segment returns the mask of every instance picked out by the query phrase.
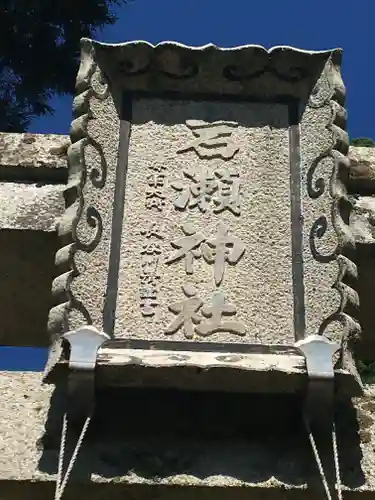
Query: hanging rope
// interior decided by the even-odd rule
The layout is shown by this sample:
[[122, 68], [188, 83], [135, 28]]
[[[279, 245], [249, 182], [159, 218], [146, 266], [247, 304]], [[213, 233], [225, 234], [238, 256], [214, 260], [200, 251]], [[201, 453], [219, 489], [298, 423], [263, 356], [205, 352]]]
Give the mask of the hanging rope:
[[65, 412], [63, 419], [61, 438], [59, 457], [58, 464], [58, 471], [57, 475], [56, 484], [55, 495], [54, 500], [61, 500], [63, 494], [65, 490], [74, 465], [77, 459], [78, 454], [80, 450], [92, 416], [87, 417], [85, 421], [78, 439], [74, 450], [65, 473], [65, 475], [63, 474], [64, 466], [65, 451], [67, 438], [68, 426], [68, 420], [67, 415]]
[[[323, 465], [311, 428], [308, 418], [304, 414], [304, 421], [310, 443], [314, 456], [318, 469], [323, 486], [326, 494], [327, 500], [332, 500], [332, 497], [328, 482], [325, 474]], [[333, 421], [332, 428], [332, 437], [333, 453], [335, 469], [336, 482], [336, 486], [337, 496], [338, 500], [343, 500], [342, 491], [342, 487], [339, 462], [338, 448], [335, 423]]]

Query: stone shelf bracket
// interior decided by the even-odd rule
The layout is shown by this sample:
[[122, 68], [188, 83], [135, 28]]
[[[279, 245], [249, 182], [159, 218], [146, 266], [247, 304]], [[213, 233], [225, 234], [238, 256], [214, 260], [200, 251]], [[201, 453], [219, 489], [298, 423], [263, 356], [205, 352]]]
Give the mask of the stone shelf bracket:
[[[95, 368], [98, 348], [110, 337], [91, 326], [84, 326], [74, 331], [67, 332], [63, 337], [70, 345], [69, 369], [68, 384], [68, 397], [69, 401], [67, 410], [63, 417], [62, 430], [59, 457], [58, 472], [56, 481], [55, 500], [60, 500], [63, 494], [82, 445], [94, 411], [95, 401]], [[82, 428], [72, 455], [66, 468], [64, 467], [68, 434], [70, 424], [76, 425], [81, 424]]]
[[69, 372], [68, 379], [68, 393], [69, 397], [68, 412], [69, 420], [74, 421], [81, 421], [91, 415], [93, 411], [95, 402], [95, 371], [98, 349], [111, 338], [104, 333], [98, 331], [94, 326], [83, 326], [74, 331], [67, 332], [63, 337], [70, 345], [70, 354], [68, 368]]
[[333, 417], [334, 399], [335, 383], [334, 376], [333, 355], [342, 348], [339, 344], [332, 342], [321, 336], [313, 335], [296, 343], [296, 347], [300, 350], [305, 357], [308, 380], [305, 404], [305, 413], [311, 422], [319, 426], [332, 425]]
[[336, 478], [337, 493], [339, 500], [343, 499], [342, 497], [339, 458], [334, 417], [334, 401], [335, 383], [334, 374], [333, 357], [342, 347], [338, 344], [330, 341], [322, 336], [313, 335], [296, 343], [296, 347], [302, 352], [305, 357], [308, 380], [304, 406], [303, 411], [303, 416], [308, 436], [325, 491], [328, 500], [332, 498], [330, 485], [327, 480], [315, 437], [315, 432], [319, 437], [324, 436], [331, 435], [332, 439], [332, 456]]

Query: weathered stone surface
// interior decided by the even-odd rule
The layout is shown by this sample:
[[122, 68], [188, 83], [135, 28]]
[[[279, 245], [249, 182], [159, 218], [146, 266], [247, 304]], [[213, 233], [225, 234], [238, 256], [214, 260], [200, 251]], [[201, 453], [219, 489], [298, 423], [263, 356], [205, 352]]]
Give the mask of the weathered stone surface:
[[348, 155], [350, 160], [349, 181], [350, 190], [352, 193], [369, 194], [375, 194], [375, 148], [357, 147], [351, 147]]
[[371, 245], [375, 243], [375, 197], [369, 196], [360, 196], [352, 198], [353, 208], [350, 218], [350, 222], [353, 234], [354, 234], [356, 242], [360, 244], [369, 244]]
[[374, 337], [375, 323], [375, 311], [374, 307], [375, 285], [375, 254], [374, 250], [375, 238], [375, 198], [371, 196], [361, 196], [351, 199], [354, 207], [351, 213], [350, 219], [350, 223], [356, 242], [356, 259], [358, 263], [358, 288], [360, 303], [362, 334], [356, 347], [357, 351], [357, 356], [361, 359], [371, 361], [375, 361], [375, 341]]
[[51, 180], [57, 182], [65, 182], [67, 175], [67, 166], [66, 155], [68, 146], [70, 142], [69, 138], [63, 135], [49, 134], [34, 134], [0, 133], [0, 180], [30, 180], [47, 182]]
[[[65, 182], [67, 175], [67, 149], [70, 143], [69, 136], [53, 134], [18, 134], [0, 133], [0, 178], [11, 181], [22, 180], [39, 181], [45, 183], [52, 182]], [[19, 229], [53, 230], [55, 223], [54, 218], [59, 217], [64, 209], [64, 202], [62, 196], [52, 194], [61, 191], [59, 187], [41, 186], [34, 184], [4, 184], [0, 186], [2, 199], [6, 201], [0, 206], [3, 227]], [[352, 193], [375, 193], [375, 153], [372, 148], [356, 147], [351, 147], [348, 156], [351, 162], [349, 172], [349, 186]], [[371, 227], [365, 220], [371, 218], [373, 199], [368, 196], [360, 196], [356, 203], [356, 210], [353, 214], [353, 230], [359, 242], [372, 242]], [[34, 211], [42, 214], [42, 218], [33, 217], [31, 211], [34, 204], [39, 207]], [[13, 216], [20, 210], [20, 218]], [[14, 201], [13, 205], [6, 200], [13, 200], [14, 195]]]
[[63, 214], [65, 207], [63, 192], [64, 186], [51, 184], [40, 185], [32, 183], [10, 182], [0, 182], [0, 229], [28, 230], [52, 232], [56, 232], [56, 227], [59, 217]]
[[[68, 188], [69, 206], [60, 222], [59, 232], [65, 244], [56, 256], [64, 271], [52, 285], [59, 302], [51, 311], [49, 325], [55, 339], [65, 331], [89, 323], [118, 339], [167, 342], [184, 341], [198, 349], [201, 342], [245, 345], [259, 353], [259, 346], [282, 345], [293, 346], [296, 341], [313, 334], [322, 334], [347, 346], [347, 339], [361, 331], [357, 316], [356, 266], [349, 258], [354, 242], [344, 209], [347, 187], [340, 173], [348, 168], [348, 137], [345, 131], [344, 88], [340, 73], [341, 51], [310, 52], [289, 48], [265, 48], [250, 46], [228, 50], [210, 46], [195, 49], [167, 42], [154, 47], [145, 42], [111, 46], [83, 39], [70, 146], [68, 150], [69, 172]], [[132, 77], [122, 79], [128, 70]]]
[[52, 388], [48, 386], [42, 386], [40, 374], [31, 372], [0, 372], [1, 397], [0, 416], [1, 425], [0, 440], [0, 462], [1, 478], [10, 480], [23, 478], [30, 479], [36, 474], [41, 448], [37, 443], [44, 431], [44, 423], [47, 416]]
[[[206, 395], [123, 392], [98, 394], [96, 415], [73, 473], [67, 492], [67, 498], [75, 498], [85, 490], [94, 498], [104, 498], [106, 492], [113, 499], [125, 491], [131, 496], [169, 498], [171, 486], [175, 498], [193, 493], [197, 496], [220, 495], [222, 490], [241, 499], [244, 490], [254, 498], [296, 498], [300, 493], [306, 498], [320, 498], [319, 478], [301, 421], [299, 402], [282, 396], [269, 398], [229, 397]], [[49, 405], [52, 387], [41, 385], [41, 373], [0, 372], [0, 479], [2, 498], [7, 499], [18, 491], [16, 498], [24, 498], [23, 486], [34, 499], [33, 492], [52, 492], [57, 464], [59, 437], [57, 424], [62, 416], [57, 412], [51, 413]], [[373, 389], [368, 387], [365, 397], [355, 401], [354, 410], [345, 405], [338, 407], [337, 423], [343, 486], [349, 498], [361, 498], [364, 492], [375, 494], [374, 455], [375, 434]], [[329, 459], [329, 448], [321, 450], [324, 460]], [[275, 403], [278, 409], [278, 419], [274, 418]], [[149, 413], [155, 409], [154, 419], [149, 420]], [[46, 419], [48, 432], [44, 434]]]

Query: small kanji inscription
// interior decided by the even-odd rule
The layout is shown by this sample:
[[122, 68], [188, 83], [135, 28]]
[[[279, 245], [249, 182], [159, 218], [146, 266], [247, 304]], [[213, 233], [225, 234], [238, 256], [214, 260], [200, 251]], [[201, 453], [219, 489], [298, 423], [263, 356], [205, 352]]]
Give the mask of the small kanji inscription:
[[155, 315], [155, 309], [158, 305], [157, 295], [158, 293], [158, 283], [160, 279], [160, 276], [154, 275], [142, 275], [140, 280], [141, 284], [139, 293], [140, 295], [140, 306], [142, 315], [146, 317], [151, 317]]
[[150, 318], [154, 316], [158, 301], [157, 297], [159, 289], [160, 276], [158, 272], [158, 266], [162, 250], [162, 244], [163, 237], [157, 224], [153, 222], [146, 228], [140, 230], [140, 234], [144, 238], [140, 252], [140, 271], [141, 269], [140, 280], [139, 293], [141, 314], [145, 317]]

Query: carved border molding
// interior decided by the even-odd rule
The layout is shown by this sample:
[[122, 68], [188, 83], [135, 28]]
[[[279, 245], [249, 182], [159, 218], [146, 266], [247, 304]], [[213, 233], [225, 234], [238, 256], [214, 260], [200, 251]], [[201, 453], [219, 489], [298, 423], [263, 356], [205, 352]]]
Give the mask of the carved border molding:
[[[94, 189], [102, 189], [106, 183], [107, 171], [107, 166], [102, 147], [90, 134], [88, 125], [92, 117], [90, 106], [90, 101], [93, 97], [100, 100], [105, 100], [109, 95], [109, 87], [96, 62], [92, 49], [83, 44], [81, 56], [81, 62], [76, 83], [76, 96], [73, 102], [73, 114], [74, 118], [71, 124], [70, 136], [71, 142], [67, 152], [68, 168], [68, 180], [64, 195], [66, 206], [65, 212], [58, 224], [58, 234], [64, 246], [57, 251], [55, 259], [56, 266], [63, 272], [53, 280], [52, 289], [52, 294], [57, 304], [50, 310], [48, 322], [48, 329], [52, 339], [52, 351], [47, 365], [46, 373], [59, 358], [61, 354], [61, 335], [70, 329], [69, 316], [72, 310], [82, 318], [82, 324], [91, 324], [92, 320], [86, 306], [74, 294], [71, 287], [73, 281], [79, 274], [76, 262], [77, 253], [91, 253], [100, 242], [103, 228], [101, 214], [95, 206], [85, 204], [84, 188], [89, 182]], [[93, 147], [100, 157], [100, 169], [90, 167], [85, 160], [85, 150], [88, 146]], [[82, 238], [79, 228], [83, 223], [91, 236], [87, 239]]]
[[199, 47], [190, 47], [176, 42], [164, 42], [154, 45], [144, 41], [136, 41], [117, 44], [106, 44], [83, 38], [82, 45], [93, 49], [103, 71], [111, 82], [118, 82], [124, 89], [136, 91], [176, 91], [236, 95], [246, 95], [250, 93], [261, 98], [274, 98], [278, 94], [296, 99], [308, 96], [327, 59], [333, 54], [342, 54], [340, 49], [324, 51], [307, 51], [287, 46], [278, 46], [268, 49], [258, 45], [248, 45], [231, 48], [221, 48], [211, 44]]
[[[356, 264], [352, 260], [355, 250], [355, 239], [349, 225], [349, 216], [352, 206], [347, 189], [348, 172], [350, 168], [350, 161], [347, 155], [349, 148], [349, 138], [346, 129], [347, 112], [343, 106], [345, 101], [345, 88], [342, 80], [340, 67], [341, 57], [337, 54], [333, 54], [327, 62], [324, 71], [315, 86], [308, 101], [308, 107], [313, 108], [330, 107], [331, 115], [326, 127], [332, 135], [332, 145], [326, 150], [321, 152], [310, 165], [307, 175], [307, 190], [310, 198], [317, 199], [328, 191], [332, 200], [330, 215], [323, 214], [316, 219], [310, 231], [310, 248], [315, 260], [324, 265], [336, 260], [338, 267], [337, 279], [332, 286], [340, 295], [340, 303], [339, 308], [321, 322], [318, 334], [324, 335], [331, 322], [339, 322], [344, 330], [342, 339], [344, 343], [355, 340], [361, 332], [361, 327], [359, 321], [359, 297], [357, 291], [358, 273]], [[315, 242], [317, 238], [323, 238], [329, 226], [331, 222], [337, 236], [337, 247], [331, 254], [325, 255], [318, 252]], [[328, 185], [321, 176], [314, 180], [314, 174], [319, 164], [326, 159], [332, 162], [332, 174]]]

